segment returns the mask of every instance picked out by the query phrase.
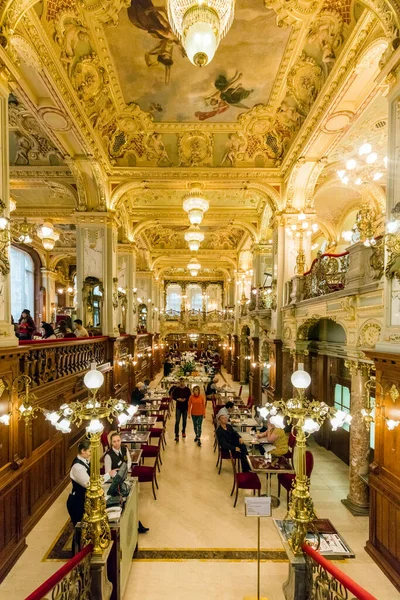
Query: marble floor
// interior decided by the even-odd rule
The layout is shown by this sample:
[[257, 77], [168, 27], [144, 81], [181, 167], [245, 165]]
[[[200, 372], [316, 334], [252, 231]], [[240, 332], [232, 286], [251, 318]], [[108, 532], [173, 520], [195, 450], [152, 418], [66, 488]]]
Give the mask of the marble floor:
[[[152, 499], [151, 484], [142, 484], [140, 492], [140, 519], [151, 531], [139, 536], [139, 548], [144, 549], [215, 549], [255, 549], [257, 540], [257, 521], [244, 516], [244, 492], [240, 492], [237, 507], [233, 509], [233, 501], [229, 494], [232, 486], [232, 474], [230, 465], [224, 463], [220, 476], [215, 468], [216, 456], [213, 452], [213, 432], [210, 406], [205, 422], [201, 448], [194, 444], [191, 423], [187, 426], [187, 438], [175, 444], [173, 436], [173, 416], [168, 424], [167, 446], [158, 480], [157, 500]], [[134, 561], [123, 600], [230, 600], [256, 597], [256, 562], [247, 560], [183, 560], [178, 557], [172, 560], [155, 560], [143, 559]], [[312, 494], [318, 516], [329, 518], [356, 554], [356, 558], [338, 562], [338, 566], [380, 600], [400, 600], [400, 595], [363, 549], [368, 535], [368, 517], [352, 517], [339, 500], [347, 495], [348, 467], [330, 452], [313, 444], [315, 465], [312, 477]], [[11, 597], [16, 600], [21, 600], [47, 577], [61, 566], [61, 562], [42, 561], [53, 540], [65, 523], [67, 515], [65, 509], [67, 489], [45, 515], [27, 538], [28, 548], [0, 586], [0, 598]], [[261, 595], [271, 600], [283, 600], [282, 584], [287, 576], [288, 565], [286, 561], [267, 560], [261, 563]], [[282, 548], [279, 536], [270, 517], [262, 520], [261, 546], [269, 550]], [[284, 494], [280, 507], [273, 512], [274, 518], [283, 518], [286, 511], [286, 502]], [[274, 481], [273, 493], [277, 493]], [[229, 375], [224, 377], [231, 383]]]

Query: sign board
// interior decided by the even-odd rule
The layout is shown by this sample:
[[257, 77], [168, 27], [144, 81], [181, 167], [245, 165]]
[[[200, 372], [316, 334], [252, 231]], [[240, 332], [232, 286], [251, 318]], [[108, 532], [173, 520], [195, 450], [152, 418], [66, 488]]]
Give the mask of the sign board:
[[261, 496], [263, 497], [245, 497], [245, 517], [264, 517], [271, 516], [271, 497]]

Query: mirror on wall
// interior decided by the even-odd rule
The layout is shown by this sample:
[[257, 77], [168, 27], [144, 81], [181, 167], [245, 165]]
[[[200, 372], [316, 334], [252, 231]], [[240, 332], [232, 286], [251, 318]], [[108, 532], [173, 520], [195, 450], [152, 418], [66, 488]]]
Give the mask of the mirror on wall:
[[94, 277], [87, 277], [83, 283], [83, 308], [84, 312], [83, 317], [83, 321], [85, 326], [90, 328], [101, 329], [102, 317], [103, 295], [103, 285], [101, 281]]

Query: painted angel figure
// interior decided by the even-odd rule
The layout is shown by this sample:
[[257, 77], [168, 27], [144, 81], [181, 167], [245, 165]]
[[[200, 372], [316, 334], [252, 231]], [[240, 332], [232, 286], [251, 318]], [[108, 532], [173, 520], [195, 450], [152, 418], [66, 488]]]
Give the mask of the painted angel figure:
[[198, 119], [202, 121], [215, 116], [224, 112], [231, 106], [248, 110], [250, 107], [242, 102], [253, 93], [253, 89], [247, 90], [239, 82], [243, 75], [243, 73], [236, 72], [234, 76], [229, 81], [224, 74], [219, 74], [214, 83], [216, 90], [204, 98], [205, 104], [211, 106], [212, 110], [206, 112], [198, 111], [194, 114]]

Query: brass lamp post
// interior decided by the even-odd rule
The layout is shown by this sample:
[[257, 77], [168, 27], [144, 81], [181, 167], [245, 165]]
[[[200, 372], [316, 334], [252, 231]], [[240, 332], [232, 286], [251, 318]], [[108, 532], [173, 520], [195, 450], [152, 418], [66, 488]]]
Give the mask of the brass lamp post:
[[78, 401], [62, 405], [58, 411], [44, 411], [46, 417], [61, 433], [70, 433], [72, 424], [76, 424], [79, 428], [83, 421], [90, 421], [86, 428], [87, 436], [90, 441], [91, 452], [90, 465], [90, 484], [86, 491], [85, 507], [82, 522], [82, 540], [83, 546], [92, 543], [94, 548], [93, 554], [101, 554], [108, 546], [111, 539], [110, 529], [106, 512], [106, 505], [100, 472], [100, 444], [103, 427], [100, 419], [108, 419], [111, 423], [113, 417], [118, 417], [120, 426], [125, 424], [136, 411], [137, 407], [131, 406], [119, 399], [111, 398], [107, 400], [99, 400], [97, 394], [104, 381], [104, 375], [96, 369], [96, 363], [92, 362], [90, 371], [84, 376], [84, 382], [91, 394], [87, 401]]
[[286, 417], [295, 432], [296, 440], [296, 449], [294, 457], [294, 465], [296, 476], [288, 509], [287, 519], [293, 521], [294, 527], [288, 540], [294, 554], [297, 555], [302, 553], [302, 545], [305, 540], [308, 528], [315, 517], [313, 503], [309, 489], [310, 482], [306, 474], [306, 441], [310, 434], [318, 430], [326, 418], [330, 418], [333, 430], [351, 421], [351, 416], [343, 411], [338, 411], [324, 403], [314, 400], [308, 400], [305, 395], [305, 390], [311, 383], [311, 376], [299, 366], [298, 370], [293, 373], [291, 380], [297, 391], [297, 396], [287, 401], [281, 400], [268, 404], [258, 411], [263, 418], [269, 417], [272, 424], [279, 428], [284, 428], [284, 417]]

